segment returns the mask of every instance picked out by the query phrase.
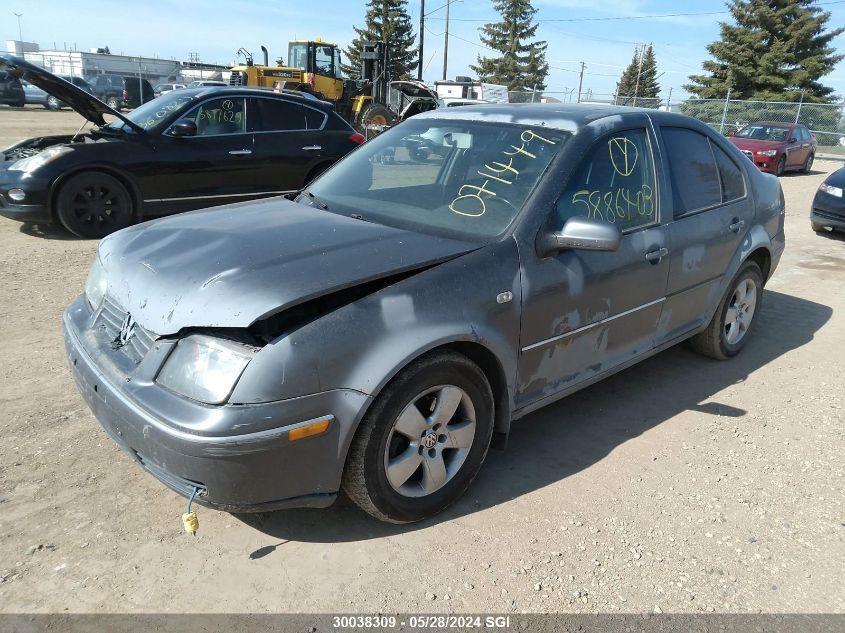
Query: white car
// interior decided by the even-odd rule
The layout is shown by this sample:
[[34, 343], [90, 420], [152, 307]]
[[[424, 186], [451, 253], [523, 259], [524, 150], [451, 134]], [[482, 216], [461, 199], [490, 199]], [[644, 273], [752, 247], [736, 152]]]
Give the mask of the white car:
[[175, 90], [187, 88], [185, 84], [177, 83], [162, 83], [164, 84], [159, 84], [154, 87], [153, 91], [156, 96], [159, 96]]

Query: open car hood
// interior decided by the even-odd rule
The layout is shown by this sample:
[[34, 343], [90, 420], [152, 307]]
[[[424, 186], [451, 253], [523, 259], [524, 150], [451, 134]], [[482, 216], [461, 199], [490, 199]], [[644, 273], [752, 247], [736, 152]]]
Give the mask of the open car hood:
[[390, 83], [390, 87], [400, 92], [410, 98], [429, 98], [437, 101], [438, 97], [436, 93], [430, 89], [427, 85], [419, 81], [394, 81]]
[[191, 327], [246, 328], [257, 320], [332, 293], [423, 269], [479, 248], [477, 244], [403, 230], [331, 213], [280, 198], [273, 198], [178, 215], [130, 227], [103, 239], [98, 253], [108, 279], [108, 294], [144, 328], [163, 336]]
[[42, 68], [13, 55], [5, 54], [0, 54], [0, 68], [8, 71], [11, 75], [24, 80], [34, 85], [63, 102], [85, 118], [99, 126], [103, 126], [107, 123], [103, 117], [107, 114], [119, 118], [136, 131], [144, 131], [142, 128], [89, 93]]

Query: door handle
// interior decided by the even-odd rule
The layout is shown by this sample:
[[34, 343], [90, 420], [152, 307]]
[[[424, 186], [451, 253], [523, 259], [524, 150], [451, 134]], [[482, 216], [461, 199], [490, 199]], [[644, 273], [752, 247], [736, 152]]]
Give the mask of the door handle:
[[305, 146], [301, 148], [302, 150], [307, 151], [318, 151], [322, 149], [322, 146], [318, 145], [311, 145], [309, 146]]
[[667, 248], [663, 247], [656, 250], [647, 252], [645, 255], [645, 259], [650, 262], [659, 262], [662, 258], [667, 256], [669, 252]]
[[744, 228], [746, 221], [735, 218], [732, 224], [729, 225], [729, 228], [732, 232], [737, 233]]
[[228, 152], [231, 155], [239, 156], [240, 155], [251, 155], [253, 151], [246, 149], [242, 149], [240, 150], [232, 150]]

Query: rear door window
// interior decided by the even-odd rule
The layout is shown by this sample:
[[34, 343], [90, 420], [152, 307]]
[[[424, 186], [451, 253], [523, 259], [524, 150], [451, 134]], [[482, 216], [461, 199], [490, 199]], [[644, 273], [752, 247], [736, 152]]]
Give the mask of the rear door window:
[[673, 194], [674, 218], [721, 204], [722, 200], [722, 186], [718, 168], [708, 137], [691, 129], [674, 127], [663, 127], [661, 131], [667, 155]]
[[323, 113], [311, 108], [282, 99], [264, 98], [250, 99], [250, 109], [256, 114], [250, 117], [250, 130], [267, 132], [280, 131], [297, 131], [313, 129], [319, 129], [323, 126], [326, 117]]

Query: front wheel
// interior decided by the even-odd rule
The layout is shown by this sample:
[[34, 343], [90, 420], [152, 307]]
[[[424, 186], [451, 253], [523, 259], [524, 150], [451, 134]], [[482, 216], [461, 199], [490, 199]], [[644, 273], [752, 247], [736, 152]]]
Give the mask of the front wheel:
[[61, 102], [54, 96], [51, 95], [47, 98], [45, 107], [49, 110], [59, 110], [61, 107]]
[[785, 170], [785, 156], [781, 156], [776, 165], [775, 171], [775, 175], [779, 177], [783, 175]]
[[97, 239], [130, 225], [134, 217], [132, 198], [126, 188], [115, 178], [107, 174], [98, 172], [86, 172], [74, 176], [62, 185], [56, 197], [56, 215], [63, 225], [72, 233], [80, 237]]
[[763, 283], [761, 270], [755, 262], [746, 262], [741, 268], [728, 287], [728, 291], [719, 306], [706, 330], [694, 336], [691, 340], [693, 349], [702, 354], [718, 360], [724, 360], [738, 354], [747, 343], [756, 317], [762, 306]]
[[109, 107], [114, 110], [119, 112], [120, 110], [120, 104], [117, 98], [115, 97], [109, 97], [106, 102]]
[[466, 357], [451, 351], [431, 353], [402, 370], [380, 394], [362, 421], [350, 447], [342, 482], [345, 492], [361, 508], [379, 520], [396, 523], [418, 521], [437, 514], [460, 497], [477, 474], [486, 455], [493, 429], [494, 409], [492, 390], [484, 373]]

